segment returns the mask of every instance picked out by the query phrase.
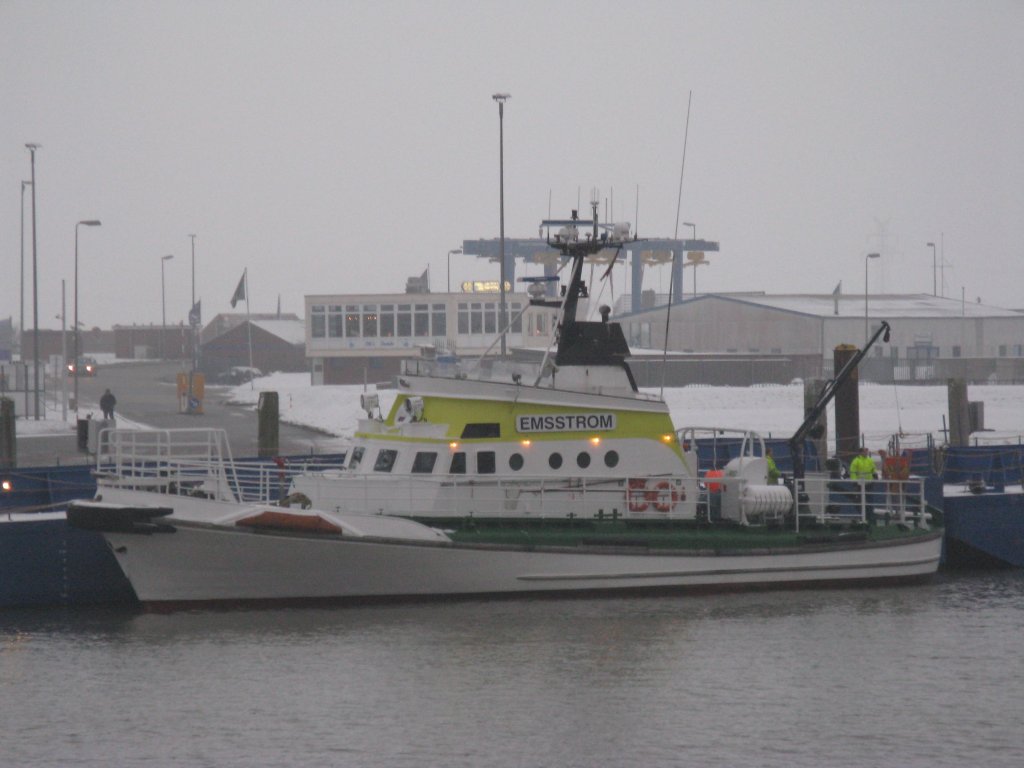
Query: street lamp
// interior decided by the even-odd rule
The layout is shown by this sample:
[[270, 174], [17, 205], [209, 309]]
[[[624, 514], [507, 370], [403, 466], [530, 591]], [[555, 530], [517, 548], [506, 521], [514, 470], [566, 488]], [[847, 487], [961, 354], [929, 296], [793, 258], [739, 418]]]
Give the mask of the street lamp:
[[869, 327], [868, 314], [868, 264], [870, 259], [876, 259], [880, 257], [881, 253], [868, 253], [865, 257], [865, 337], [864, 348], [867, 348]]
[[506, 315], [505, 280], [505, 250], [504, 217], [503, 176], [503, 107], [506, 100], [510, 98], [510, 94], [504, 93], [495, 93], [492, 97], [499, 105], [499, 142], [500, 174], [500, 276], [499, 290], [500, 294], [499, 309], [499, 323], [501, 328], [500, 351], [503, 360], [506, 355], [506, 339], [505, 335]]
[[934, 242], [929, 242], [925, 244], [933, 250], [933, 296], [937, 296], [937, 270], [936, 247]]
[[75, 230], [74, 286], [74, 321], [73, 334], [74, 338], [73, 389], [76, 417], [79, 409], [78, 401], [79, 397], [78, 387], [80, 347], [79, 342], [79, 327], [78, 310], [79, 306], [78, 293], [78, 256], [79, 226], [101, 226], [101, 222], [97, 220], [83, 220], [76, 223]]
[[165, 355], [164, 343], [166, 324], [165, 286], [164, 271], [165, 262], [174, 258], [173, 255], [166, 255], [161, 257], [161, 281], [162, 303], [162, 324], [160, 332], [160, 341], [159, 345], [160, 351], [160, 359], [163, 360]]
[[695, 224], [693, 223], [687, 222], [683, 222], [683, 225], [686, 226], [690, 227], [692, 230], [692, 239], [696, 240]]
[[29, 149], [31, 160], [32, 212], [33, 293], [33, 352], [34, 374], [34, 399], [35, 419], [39, 420], [40, 416], [39, 409], [39, 368], [38, 281], [37, 242], [36, 217], [36, 190], [35, 167], [35, 152], [42, 146], [35, 143], [28, 143], [24, 146]]
[[[198, 323], [192, 323], [193, 312], [195, 308], [196, 301], [195, 296], [195, 234], [189, 234], [191, 241], [191, 262], [192, 280], [191, 303], [189, 313], [189, 321], [192, 328], [192, 374], [196, 371], [198, 358], [197, 329]], [[192, 376], [189, 377], [189, 395], [191, 400], [192, 390]]]
[[450, 293], [450, 259], [451, 255], [456, 254], [461, 254], [463, 253], [462, 249], [454, 249], [448, 251], [447, 266], [447, 292]]
[[25, 270], [24, 257], [24, 195], [26, 186], [31, 186], [31, 181], [21, 181], [21, 217], [20, 221], [21, 237], [21, 276], [20, 299], [19, 349], [19, 353], [22, 363], [24, 360], [24, 350], [23, 345], [25, 329], [24, 302], [24, 274]]

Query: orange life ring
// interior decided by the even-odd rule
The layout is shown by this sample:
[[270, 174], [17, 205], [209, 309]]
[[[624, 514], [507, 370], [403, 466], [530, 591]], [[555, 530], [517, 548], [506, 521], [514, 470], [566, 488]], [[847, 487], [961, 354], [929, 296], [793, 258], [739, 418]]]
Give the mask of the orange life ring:
[[659, 512], [666, 513], [672, 510], [677, 504], [679, 500], [679, 495], [672, 483], [666, 480], [663, 480], [656, 484], [654, 491], [650, 492], [654, 494], [654, 508]]
[[649, 493], [646, 489], [646, 480], [639, 478], [632, 478], [628, 480], [628, 490], [627, 494], [628, 508], [630, 512], [645, 512], [648, 508], [647, 498]]

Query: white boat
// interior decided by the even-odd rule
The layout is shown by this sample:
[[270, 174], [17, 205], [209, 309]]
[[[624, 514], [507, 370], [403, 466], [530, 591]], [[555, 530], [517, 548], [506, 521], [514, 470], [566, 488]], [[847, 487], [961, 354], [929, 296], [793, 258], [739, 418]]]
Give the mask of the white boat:
[[626, 360], [628, 348], [618, 323], [577, 320], [578, 299], [588, 294], [581, 278], [584, 261], [604, 249], [620, 247], [623, 228], [599, 225], [595, 204], [592, 232], [580, 238], [578, 218], [541, 225], [562, 227], [550, 243], [563, 252], [570, 273], [565, 290], [557, 301], [535, 289], [532, 302], [558, 312], [555, 356], [532, 368], [503, 361], [475, 374], [430, 356], [408, 361], [397, 381], [397, 395], [389, 414], [380, 413], [375, 395], [363, 396], [365, 416], [343, 463], [332, 469], [246, 467], [232, 461], [224, 434], [212, 430], [106, 431], [98, 460], [96, 500], [72, 503], [68, 521], [103, 533], [142, 604], [155, 607], [226, 601], [235, 603], [596, 592], [733, 589], [903, 582], [930, 578], [938, 568], [942, 531], [930, 529], [919, 481], [880, 494], [862, 486], [852, 514], [844, 514], [829, 477], [800, 475], [787, 485], [770, 485], [764, 440], [749, 432], [721, 477], [707, 483], [698, 470], [697, 431], [675, 429], [664, 401], [638, 393]]

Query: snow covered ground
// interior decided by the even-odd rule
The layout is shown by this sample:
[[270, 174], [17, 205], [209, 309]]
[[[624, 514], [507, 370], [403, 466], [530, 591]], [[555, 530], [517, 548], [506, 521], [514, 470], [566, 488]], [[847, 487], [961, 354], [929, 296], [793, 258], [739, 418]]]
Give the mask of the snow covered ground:
[[[767, 436], [789, 437], [802, 422], [803, 386], [798, 384], [745, 387], [694, 386], [666, 388], [664, 395], [677, 427], [689, 426], [755, 430]], [[278, 391], [281, 419], [286, 422], [309, 427], [345, 439], [352, 435], [357, 419], [363, 415], [358, 406], [362, 385], [311, 387], [308, 373], [276, 373], [230, 389], [211, 388], [206, 395], [255, 408], [260, 391]], [[860, 390], [861, 432], [872, 449], [884, 448], [893, 434], [902, 431], [904, 447], [923, 446], [929, 432], [941, 445], [947, 406], [947, 389], [942, 386], [890, 386], [862, 384]], [[1024, 441], [1024, 385], [971, 385], [968, 394], [969, 399], [984, 401], [985, 423], [992, 430], [972, 436], [980, 444]], [[51, 412], [47, 420], [18, 420], [17, 429], [19, 436], [63, 433], [74, 429], [73, 420], [66, 424]], [[386, 414], [394, 399], [396, 390], [379, 390], [380, 404]], [[119, 416], [119, 427], [138, 426]], [[830, 435], [834, 427], [834, 413], [829, 409]], [[658, 390], [645, 390], [656, 395]]]
[[[726, 387], [692, 386], [666, 389], [664, 394], [677, 427], [692, 426], [750, 429], [775, 437], [789, 437], [803, 420], [803, 386], [798, 384], [749, 387]], [[869, 446], [875, 449], [885, 447], [891, 435], [903, 431], [905, 447], [923, 445], [928, 432], [939, 442], [943, 442], [943, 418], [947, 411], [947, 389], [941, 386], [889, 386], [862, 384], [860, 390], [861, 429]], [[260, 391], [278, 391], [281, 420], [314, 428], [335, 436], [350, 437], [360, 415], [359, 394], [364, 390], [361, 385], [312, 387], [307, 374], [283, 374], [277, 373], [232, 389], [229, 395], [230, 401], [255, 407]], [[984, 401], [985, 423], [995, 431], [976, 434], [979, 443], [1017, 441], [1024, 437], [1024, 385], [978, 385], [969, 387], [968, 399]], [[395, 390], [380, 390], [380, 405], [386, 414], [395, 397]], [[831, 407], [829, 417], [830, 433], [835, 424]]]

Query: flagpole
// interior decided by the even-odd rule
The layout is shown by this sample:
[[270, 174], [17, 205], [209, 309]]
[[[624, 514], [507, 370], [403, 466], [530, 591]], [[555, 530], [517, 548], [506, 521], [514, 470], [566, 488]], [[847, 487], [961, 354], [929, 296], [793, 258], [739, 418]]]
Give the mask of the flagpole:
[[250, 377], [250, 383], [251, 389], [254, 389], [253, 377], [253, 356], [251, 330], [250, 302], [249, 297], [250, 292], [248, 287], [247, 274], [247, 268], [244, 269], [243, 278], [245, 285], [245, 292], [248, 338], [249, 359]]

